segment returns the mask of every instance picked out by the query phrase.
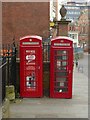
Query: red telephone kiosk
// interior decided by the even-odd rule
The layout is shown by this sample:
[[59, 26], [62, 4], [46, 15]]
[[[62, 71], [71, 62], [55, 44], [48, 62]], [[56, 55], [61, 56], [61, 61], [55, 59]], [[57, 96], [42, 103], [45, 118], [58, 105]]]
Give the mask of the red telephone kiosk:
[[20, 39], [20, 96], [23, 97], [42, 97], [42, 71], [43, 71], [42, 68], [42, 38], [39, 36], [26, 36]]
[[51, 40], [51, 48], [50, 52], [51, 52], [50, 56], [51, 54], [50, 59], [50, 97], [55, 98], [72, 98], [72, 84], [73, 68], [73, 44], [72, 39], [71, 39], [67, 37], [56, 37], [56, 38]]

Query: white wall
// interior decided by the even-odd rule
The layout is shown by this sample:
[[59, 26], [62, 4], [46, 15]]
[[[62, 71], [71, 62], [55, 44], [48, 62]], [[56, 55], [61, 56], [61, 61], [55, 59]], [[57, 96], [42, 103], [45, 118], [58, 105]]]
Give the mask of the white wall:
[[75, 31], [70, 32], [69, 30], [68, 35], [68, 36], [72, 38], [73, 40], [74, 45], [76, 42], [77, 48], [79, 43], [78, 40], [78, 32], [73, 32]]
[[50, 0], [50, 21], [53, 21], [53, 18], [55, 18], [55, 12], [53, 12], [53, 1], [55, 0]]

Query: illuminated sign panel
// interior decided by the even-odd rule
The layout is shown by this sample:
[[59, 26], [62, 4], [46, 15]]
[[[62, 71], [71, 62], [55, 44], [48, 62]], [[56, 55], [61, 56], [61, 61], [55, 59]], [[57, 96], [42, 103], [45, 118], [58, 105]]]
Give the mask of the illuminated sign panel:
[[39, 45], [39, 42], [24, 42], [21, 44], [26, 45]]
[[54, 43], [54, 46], [70, 46], [70, 43]]

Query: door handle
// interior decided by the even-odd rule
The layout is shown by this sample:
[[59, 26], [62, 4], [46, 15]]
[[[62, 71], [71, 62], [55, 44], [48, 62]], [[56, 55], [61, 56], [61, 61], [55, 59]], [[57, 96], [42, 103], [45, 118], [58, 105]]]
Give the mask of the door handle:
[[40, 66], [38, 66], [39, 71], [40, 70]]
[[71, 70], [69, 70], [69, 75], [71, 72]]

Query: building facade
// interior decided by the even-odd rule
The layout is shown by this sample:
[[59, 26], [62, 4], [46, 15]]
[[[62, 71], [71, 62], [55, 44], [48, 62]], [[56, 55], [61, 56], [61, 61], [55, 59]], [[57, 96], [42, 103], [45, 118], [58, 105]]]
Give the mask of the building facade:
[[50, 6], [49, 2], [3, 2], [2, 5], [2, 35], [3, 43], [11, 43], [13, 42], [13, 38], [15, 38], [16, 42], [19, 42], [20, 37], [22, 37], [28, 35], [38, 35], [42, 37], [44, 38], [42, 39], [46, 39], [48, 38], [50, 33], [49, 32], [50, 12]]
[[83, 3], [69, 2], [67, 2], [67, 4], [65, 6], [67, 10], [66, 20], [67, 19], [68, 19], [72, 21], [77, 21], [82, 11], [83, 10], [87, 8], [87, 3], [85, 3], [87, 2]]
[[57, 20], [58, 18], [58, 0], [50, 0], [50, 21], [53, 21], [55, 17]]
[[84, 47], [88, 46], [88, 39], [89, 41], [88, 35], [90, 34], [89, 31], [89, 22], [88, 11], [89, 13], [88, 9], [85, 9], [80, 16], [78, 21], [79, 33], [79, 41], [80, 45], [82, 45]]
[[73, 39], [73, 45], [74, 47], [78, 47], [79, 46], [78, 33], [78, 23], [76, 22], [71, 22], [68, 27], [68, 36]]

